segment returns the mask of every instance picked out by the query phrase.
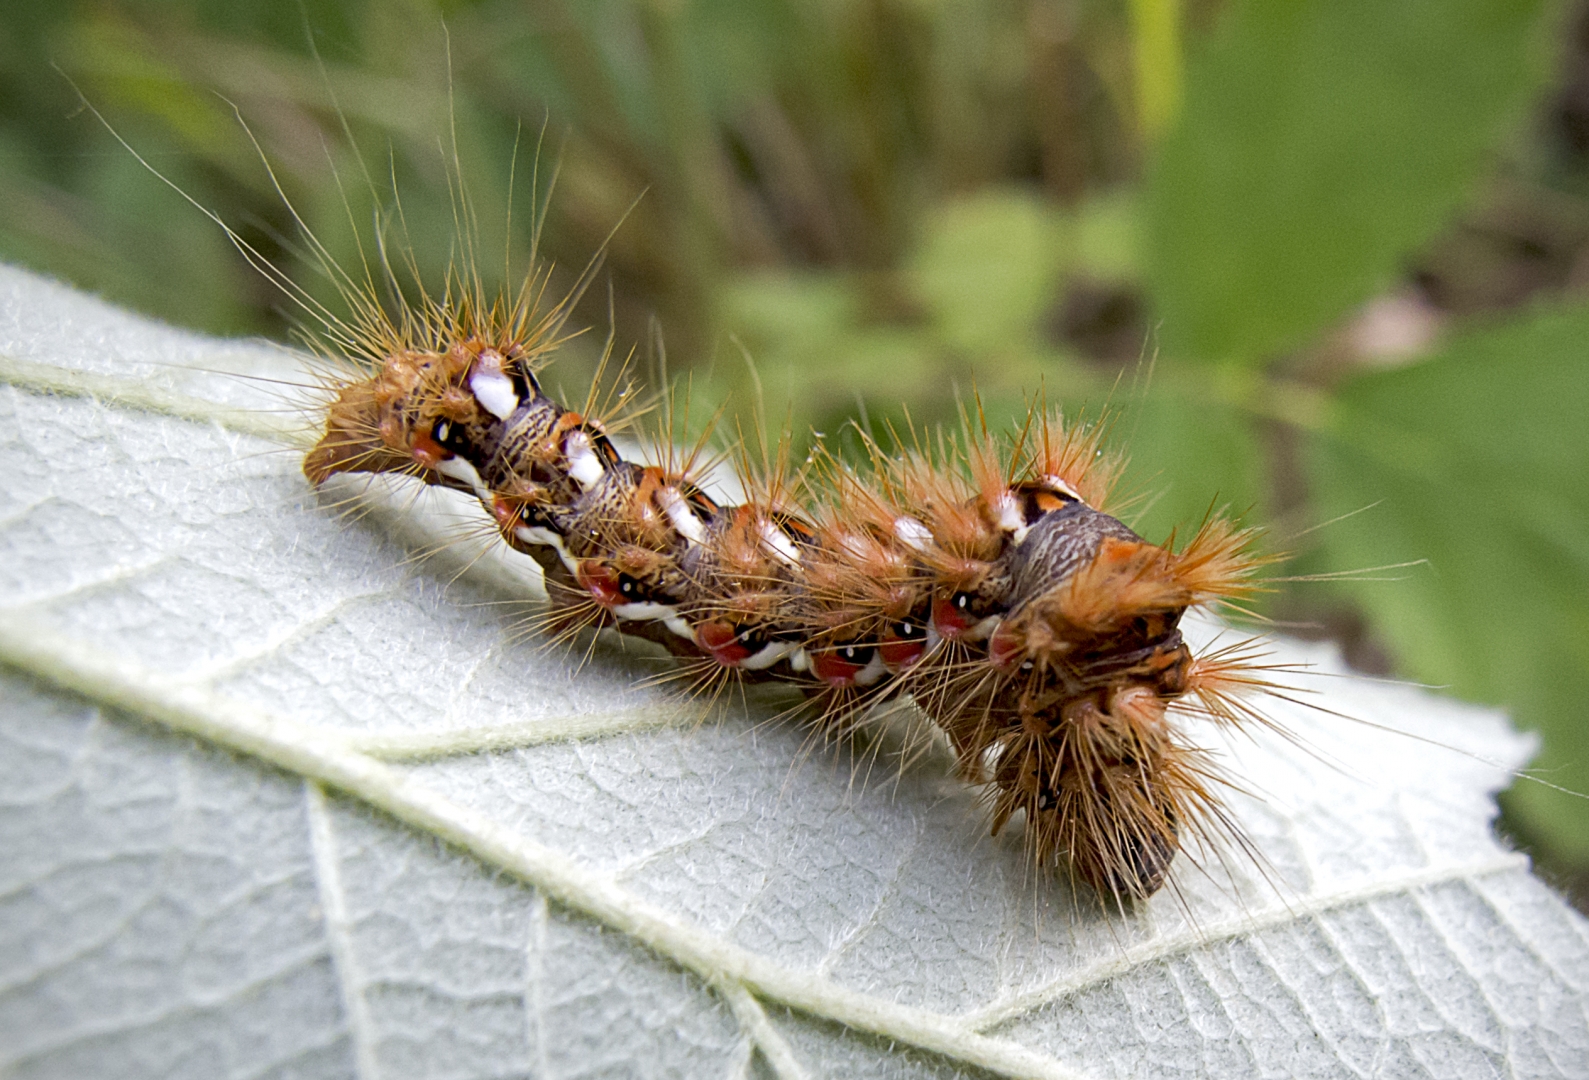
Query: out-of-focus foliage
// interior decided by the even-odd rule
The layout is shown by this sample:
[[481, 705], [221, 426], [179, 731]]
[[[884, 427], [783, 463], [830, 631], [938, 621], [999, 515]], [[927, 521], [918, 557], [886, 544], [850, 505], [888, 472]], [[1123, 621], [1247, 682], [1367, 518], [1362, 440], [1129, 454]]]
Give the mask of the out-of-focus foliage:
[[[458, 253], [451, 175], [466, 177], [478, 262], [489, 281], [527, 263], [538, 188], [559, 171], [541, 245], [566, 282], [604, 242], [607, 267], [581, 314], [652, 368], [663, 339], [670, 373], [688, 372], [703, 414], [727, 398], [747, 421], [758, 387], [766, 416], [843, 440], [845, 425], [949, 420], [974, 391], [1000, 425], [1034, 392], [1111, 421], [1133, 454], [1138, 528], [1157, 539], [1224, 501], [1271, 525], [1297, 577], [1412, 563], [1352, 581], [1289, 581], [1267, 601], [1270, 614], [1342, 634], [1365, 623], [1352, 655], [1511, 709], [1544, 736], [1551, 782], [1589, 791], [1589, 728], [1573, 692], [1589, 675], [1588, 337], [1580, 283], [1589, 282], [1589, 68], [1585, 13], [1543, 0], [468, 0], [285, 4], [200, 0], [10, 0], [0, 14], [0, 256], [50, 271], [155, 315], [217, 331], [284, 335], [290, 312], [206, 219], [143, 169], [81, 106], [68, 76], [141, 155], [319, 296], [331, 297], [275, 184], [340, 264], [356, 268], [372, 220], [434, 280]], [[1512, 799], [1513, 828], [1567, 868], [1589, 875], [1589, 803], [1525, 784]], [[570, 361], [551, 380], [578, 388], [587, 369]]]
[[1445, 224], [1534, 83], [1529, 77], [1543, 3], [1512, 0], [1445, 0], [1439, 3], [1374, 0], [1304, 0], [1248, 5], [1221, 23], [1193, 71], [1184, 121], [1164, 141], [1147, 185], [1153, 259], [1147, 264], [1167, 349], [1177, 357], [1252, 365], [1267, 364], [1283, 349], [1294, 349], [1395, 277], [1405, 256]]
[[[1408, 674], [1443, 684], [1465, 697], [1508, 702], [1520, 716], [1537, 719], [1549, 737], [1536, 765], [1542, 778], [1580, 792], [1589, 790], [1589, 724], [1584, 723], [1580, 676], [1589, 670], [1589, 397], [1589, 310], [1579, 307], [1525, 312], [1502, 325], [1464, 335], [1426, 361], [1402, 369], [1358, 375], [1339, 389], [1331, 428], [1311, 445], [1311, 470], [1320, 514], [1347, 514], [1372, 502], [1373, 508], [1334, 525], [1324, 553], [1334, 570], [1380, 565], [1415, 555], [1429, 559], [1429, 567], [1392, 587], [1370, 582], [1351, 583], [1352, 593], [1379, 624]], [[1589, 830], [1574, 826], [1583, 816], [1583, 799], [1540, 784], [1520, 784], [1511, 791], [1512, 808], [1530, 822], [1539, 822], [1574, 861], [1589, 861]]]

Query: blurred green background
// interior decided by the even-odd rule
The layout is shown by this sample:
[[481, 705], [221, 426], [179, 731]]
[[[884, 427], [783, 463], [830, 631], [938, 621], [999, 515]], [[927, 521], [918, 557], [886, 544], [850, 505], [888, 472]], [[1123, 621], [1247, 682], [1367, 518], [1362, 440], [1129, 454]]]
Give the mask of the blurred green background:
[[[0, 255], [168, 320], [221, 333], [286, 336], [291, 314], [210, 222], [152, 177], [81, 108], [69, 78], [152, 163], [321, 295], [329, 288], [293, 255], [302, 245], [249, 137], [252, 131], [297, 210], [345, 263], [355, 258], [354, 235], [400, 191], [412, 246], [431, 275], [453, 254], [450, 114], [491, 276], [503, 234], [522, 265], [529, 246], [529, 168], [542, 125], [561, 173], [542, 245], [567, 281], [623, 218], [581, 319], [654, 357], [662, 326], [670, 371], [689, 371], [695, 397], [747, 410], [759, 385], [768, 416], [837, 435], [849, 420], [948, 420], [974, 387], [1001, 423], [1037, 388], [1072, 409], [1109, 410], [1133, 456], [1138, 528], [1155, 539], [1224, 502], [1264, 525], [1292, 560], [1264, 612], [1287, 631], [1340, 640], [1351, 662], [1503, 706], [1545, 738], [1537, 772], [1554, 784], [1589, 792], [1589, 712], [1577, 695], [1589, 679], [1589, 10], [1536, 0], [393, 0], [244, 3], [237, 0], [8, 0], [0, 12]], [[1589, 898], [1589, 801], [1522, 782], [1506, 796], [1507, 826], [1561, 886]], [[517, 210], [508, 229], [510, 165], [522, 130]], [[570, 388], [587, 375], [589, 348], [560, 371]]]

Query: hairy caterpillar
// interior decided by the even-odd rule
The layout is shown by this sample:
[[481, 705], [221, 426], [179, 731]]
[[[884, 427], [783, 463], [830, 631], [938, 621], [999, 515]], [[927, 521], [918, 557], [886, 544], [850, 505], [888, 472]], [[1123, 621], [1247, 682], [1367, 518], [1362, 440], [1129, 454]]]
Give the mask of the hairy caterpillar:
[[1103, 450], [1098, 426], [1066, 426], [1058, 412], [1032, 404], [1014, 436], [1002, 440], [968, 419], [957, 439], [895, 455], [863, 438], [868, 464], [857, 468], [818, 448], [807, 466], [792, 469], [786, 440], [760, 470], [739, 461], [743, 503], [721, 506], [702, 489], [693, 461], [642, 464], [622, 457], [591, 397], [583, 411], [570, 410], [544, 392], [538, 376], [566, 340], [566, 325], [595, 261], [565, 298], [546, 307], [547, 273], [533, 262], [516, 294], [488, 293], [472, 265], [451, 272], [439, 297], [426, 291], [409, 261], [417, 299], [407, 300], [384, 256], [358, 280], [341, 269], [300, 220], [306, 239], [350, 309], [344, 317], [327, 311], [212, 213], [199, 206], [317, 327], [310, 342], [333, 366], [318, 440], [303, 460], [303, 472], [316, 487], [337, 473], [398, 473], [478, 498], [505, 544], [540, 564], [553, 609], [546, 624], [560, 634], [602, 625], [659, 643], [695, 669], [705, 685], [729, 679], [790, 682], [812, 698], [817, 725], [839, 734], [872, 705], [907, 694], [948, 738], [963, 778], [985, 786], [995, 834], [1020, 812], [1033, 865], [1068, 864], [1074, 874], [1117, 904], [1160, 890], [1186, 838], [1236, 833], [1215, 794], [1221, 779], [1210, 758], [1178, 729], [1171, 709], [1231, 724], [1264, 720], [1242, 697], [1270, 685], [1242, 646], [1195, 657], [1177, 627], [1186, 611], [1250, 596], [1263, 560], [1251, 552], [1253, 533], [1213, 515], [1180, 550], [1142, 539], [1108, 510], [1123, 460]]
[[742, 475], [746, 501], [721, 507], [702, 490], [690, 466], [644, 465], [621, 457], [601, 420], [563, 407], [544, 392], [536, 375], [558, 347], [569, 306], [537, 311], [540, 278], [534, 271], [517, 297], [486, 297], [473, 278], [395, 319], [368, 295], [357, 295], [363, 372], [337, 385], [320, 440], [304, 459], [304, 473], [316, 486], [338, 472], [400, 472], [477, 497], [507, 544], [541, 564], [558, 628], [604, 625], [655, 641], [722, 677], [793, 682], [817, 701], [818, 723], [841, 728], [857, 711], [893, 695], [909, 694], [950, 739], [964, 777], [989, 786], [994, 832], [1024, 811], [1027, 847], [1037, 865], [1066, 858], [1076, 875], [1115, 900], [1150, 895], [1162, 887], [1183, 835], [1225, 828], [1209, 761], [1176, 730], [1172, 705], [1233, 723], [1254, 715], [1236, 695], [1263, 682], [1233, 653], [1194, 658], [1177, 625], [1187, 609], [1246, 596], [1260, 560], [1249, 553], [1251, 533], [1212, 517], [1179, 552], [1142, 539], [1104, 509], [1121, 461], [1102, 452], [1097, 428], [1066, 428], [1058, 413], [1032, 407], [1019, 434], [1004, 442], [968, 426], [946, 459], [920, 451], [892, 458], [870, 443], [871, 467], [859, 471], [822, 452], [795, 478], [782, 451], [764, 475]]

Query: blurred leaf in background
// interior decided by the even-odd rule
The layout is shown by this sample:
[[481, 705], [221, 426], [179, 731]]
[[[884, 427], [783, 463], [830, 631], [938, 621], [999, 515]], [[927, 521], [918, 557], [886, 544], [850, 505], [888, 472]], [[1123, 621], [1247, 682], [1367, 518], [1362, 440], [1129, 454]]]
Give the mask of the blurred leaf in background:
[[[1158, 539], [1223, 503], [1264, 524], [1294, 557], [1266, 611], [1292, 627], [1342, 637], [1350, 655], [1508, 707], [1544, 736], [1549, 781], [1589, 791], [1589, 735], [1573, 691], [1589, 677], [1586, 291], [1589, 280], [1589, 17], [1581, 0], [610, 0], [261, 4], [192, 0], [10, 1], [0, 13], [0, 253], [164, 318], [219, 332], [285, 336], [291, 316], [209, 223], [148, 174], [83, 111], [56, 63], [150, 161], [322, 297], [332, 291], [297, 255], [303, 242], [260, 160], [261, 151], [296, 210], [345, 266], [373, 220], [398, 223], [432, 281], [456, 253], [450, 165], [466, 178], [487, 282], [530, 257], [533, 162], [560, 175], [541, 243], [564, 282], [606, 241], [606, 276], [581, 309], [582, 321], [654, 353], [662, 328], [670, 371], [689, 370], [693, 394], [748, 416], [758, 393], [766, 416], [840, 440], [849, 422], [949, 421], [974, 390], [999, 421], [1036, 393], [1093, 415], [1110, 408], [1114, 434], [1132, 450], [1137, 528]], [[1511, 827], [1569, 879], [1589, 880], [1589, 803], [1525, 784], [1510, 799]], [[552, 383], [579, 388], [589, 350], [554, 370]]]
[[1490, 155], [1541, 80], [1541, 2], [1492, 0], [1303, 0], [1239, 5], [1216, 29], [1191, 68], [1183, 120], [1166, 140], [1148, 178], [1151, 285], [1170, 355], [1246, 365], [1268, 363], [1281, 351], [1305, 346], [1312, 335], [1395, 278], [1406, 256], [1444, 224], [1491, 161]]
[[[1361, 581], [1342, 586], [1361, 603], [1403, 672], [1478, 699], [1504, 702], [1547, 737], [1540, 764], [1548, 781], [1589, 791], [1589, 728], [1570, 688], [1589, 670], [1589, 550], [1583, 540], [1589, 496], [1583, 441], [1589, 404], [1583, 312], [1523, 313], [1503, 329], [1454, 329], [1447, 347], [1402, 371], [1352, 374], [1318, 340], [1321, 331], [1405, 273], [1408, 262], [1496, 166], [1496, 155], [1541, 85], [1544, 6], [1483, 0], [1438, 4], [1322, 2], [1247, 6], [1229, 12], [1191, 66], [1182, 122], [1168, 137], [1147, 179], [1149, 282], [1171, 364], [1212, 363], [1188, 397], [1213, 395], [1247, 413], [1233, 416], [1210, 403], [1215, 438], [1176, 429], [1168, 445], [1133, 447], [1166, 462], [1189, 447], [1205, 446], [1211, 473], [1242, 493], [1242, 429], [1274, 448], [1266, 469], [1272, 500], [1303, 504], [1302, 523], [1333, 522], [1312, 537], [1318, 567], [1340, 574], [1427, 559], [1392, 581]], [[1543, 785], [1521, 784], [1510, 803], [1518, 827], [1570, 865], [1589, 861], [1584, 802]], [[1308, 466], [1287, 476], [1277, 465], [1300, 447]]]
[[[1409, 368], [1362, 374], [1340, 387], [1332, 429], [1313, 443], [1310, 464], [1320, 514], [1343, 514], [1374, 504], [1331, 527], [1327, 553], [1333, 570], [1382, 565], [1413, 557], [1429, 560], [1394, 585], [1354, 582], [1349, 589], [1391, 641], [1407, 675], [1443, 685], [1468, 699], [1503, 702], [1546, 735], [1534, 772], [1554, 785], [1589, 792], [1589, 726], [1578, 694], [1589, 663], [1589, 361], [1589, 306], [1526, 311], [1506, 323], [1457, 337], [1439, 354]], [[1582, 799], [1541, 784], [1519, 783], [1510, 792], [1510, 810], [1554, 850], [1575, 864], [1589, 863], [1589, 837]]]

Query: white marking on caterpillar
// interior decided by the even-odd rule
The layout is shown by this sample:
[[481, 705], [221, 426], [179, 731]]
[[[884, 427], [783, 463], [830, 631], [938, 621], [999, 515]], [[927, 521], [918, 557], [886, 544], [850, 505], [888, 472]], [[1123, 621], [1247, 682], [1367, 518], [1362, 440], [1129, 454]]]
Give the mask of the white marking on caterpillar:
[[494, 497], [492, 492], [486, 485], [473, 465], [463, 457], [451, 456], [437, 463], [434, 467], [438, 473], [466, 484], [483, 501], [489, 505]]
[[793, 671], [804, 674], [810, 670], [810, 655], [804, 647], [797, 647], [789, 656], [790, 665]]
[[790, 567], [797, 568], [801, 565], [799, 553], [787, 536], [773, 523], [764, 519], [758, 523], [762, 548], [769, 553]]
[[858, 686], [869, 686], [889, 674], [887, 667], [882, 658], [881, 653], [875, 650], [871, 660], [853, 676], [853, 682]]
[[901, 516], [895, 519], [893, 528], [896, 536], [908, 546], [917, 551], [924, 551], [932, 540], [932, 532], [921, 522], [913, 517]]
[[1021, 543], [1029, 528], [1025, 521], [1019, 501], [1007, 492], [998, 497], [995, 504], [999, 525], [1002, 530], [1011, 534], [1014, 543]]
[[860, 537], [846, 530], [839, 538], [839, 546], [847, 553], [858, 560], [867, 559], [871, 553], [863, 542]]
[[549, 547], [553, 549], [570, 572], [577, 573], [578, 561], [568, 553], [562, 537], [554, 531], [543, 526], [515, 526], [514, 533], [517, 539], [524, 543]]
[[499, 419], [506, 420], [517, 409], [519, 401], [511, 379], [503, 373], [501, 355], [494, 350], [488, 349], [481, 352], [475, 361], [468, 379], [470, 389], [480, 404]]
[[657, 499], [675, 529], [691, 543], [699, 546], [707, 541], [707, 531], [700, 519], [689, 506], [677, 489], [673, 487], [664, 487], [658, 492]]
[[739, 663], [739, 667], [748, 670], [762, 670], [770, 667], [799, 649], [799, 646], [791, 642], [772, 642]]
[[569, 435], [564, 442], [564, 454], [569, 463], [569, 473], [584, 490], [588, 490], [600, 481], [605, 471], [602, 461], [592, 448], [589, 437], [583, 432], [577, 431]]
[[1057, 491], [1074, 499], [1083, 505], [1087, 505], [1076, 490], [1059, 476], [1050, 474], [1042, 477], [1042, 483], [1051, 489]]
[[643, 601], [616, 605], [610, 609], [614, 615], [621, 619], [640, 622], [649, 621], [666, 621], [672, 618], [677, 618], [676, 606], [649, 601]]
[[976, 623], [969, 626], [961, 636], [962, 640], [975, 641], [981, 641], [991, 636], [1003, 619], [1000, 615], [995, 614], [986, 617]]
[[688, 622], [675, 614], [664, 618], [663, 620], [665, 627], [677, 636], [694, 644], [695, 640], [694, 630]]

